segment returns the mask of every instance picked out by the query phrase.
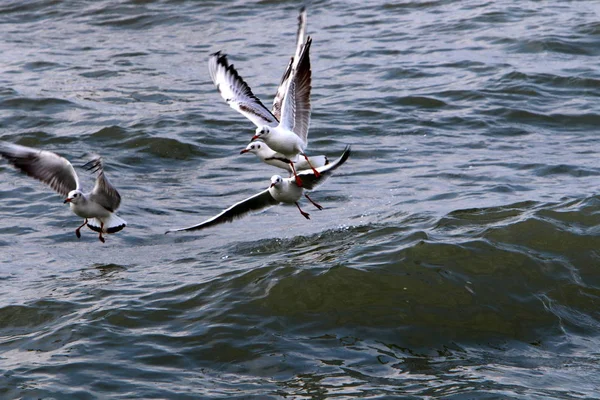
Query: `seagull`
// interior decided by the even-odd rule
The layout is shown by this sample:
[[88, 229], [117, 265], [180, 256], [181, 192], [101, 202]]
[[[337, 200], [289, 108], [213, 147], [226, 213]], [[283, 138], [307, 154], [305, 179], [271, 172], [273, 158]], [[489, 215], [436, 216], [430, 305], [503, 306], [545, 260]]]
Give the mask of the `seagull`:
[[81, 238], [80, 229], [87, 224], [89, 228], [99, 233], [99, 240], [104, 243], [103, 233], [114, 233], [120, 231], [128, 224], [114, 213], [121, 203], [121, 196], [104, 174], [102, 157], [96, 156], [83, 167], [98, 173], [95, 185], [91, 192], [85, 194], [81, 190], [79, 180], [74, 168], [68, 160], [52, 152], [4, 142], [0, 142], [0, 155], [26, 174], [45, 183], [61, 195], [66, 196], [64, 203], [69, 203], [70, 207], [74, 214], [85, 219], [84, 223], [75, 230], [76, 236]]
[[271, 184], [268, 188], [257, 194], [233, 205], [215, 216], [199, 224], [183, 228], [175, 229], [170, 229], [164, 233], [182, 231], [190, 231], [203, 229], [223, 223], [230, 222], [243, 217], [250, 212], [256, 212], [282, 203], [295, 204], [300, 212], [306, 219], [310, 219], [309, 214], [301, 209], [298, 200], [304, 195], [320, 211], [323, 207], [311, 199], [307, 194], [303, 193], [306, 190], [312, 190], [324, 182], [332, 172], [344, 163], [348, 158], [350, 154], [350, 147], [348, 146], [340, 157], [336, 160], [324, 166], [318, 168], [319, 177], [310, 170], [302, 171], [298, 173], [303, 179], [304, 185], [301, 187], [295, 184], [295, 178], [283, 178], [278, 175], [271, 176]]
[[[227, 59], [226, 55], [219, 52], [212, 54], [209, 59], [209, 73], [221, 96], [231, 107], [241, 113], [257, 126], [255, 133], [251, 140], [261, 139], [271, 148], [293, 162], [297, 161], [299, 155], [303, 156], [317, 177], [319, 173], [312, 164], [305, 152], [308, 142], [308, 131], [310, 120], [310, 113], [311, 71], [309, 53], [312, 40], [309, 36], [304, 40], [305, 11], [303, 10], [300, 17], [300, 26], [298, 33], [297, 55], [292, 58], [283, 77], [274, 100], [273, 111], [269, 111], [259, 99], [255, 96], [250, 88]], [[297, 183], [301, 187], [302, 182], [295, 170], [294, 164], [290, 163]]]
[[[245, 149], [241, 150], [240, 154], [251, 153], [255, 154], [260, 160], [267, 164], [289, 171], [291, 177], [293, 174], [292, 163], [294, 166], [296, 171], [311, 169], [311, 165], [305, 160], [299, 160], [295, 163], [286, 158], [285, 156], [272, 150], [267, 144], [259, 140], [249, 143]], [[329, 162], [328, 158], [324, 154], [319, 156], [314, 156], [310, 157], [312, 166], [318, 169], [318, 168], [328, 164]]]

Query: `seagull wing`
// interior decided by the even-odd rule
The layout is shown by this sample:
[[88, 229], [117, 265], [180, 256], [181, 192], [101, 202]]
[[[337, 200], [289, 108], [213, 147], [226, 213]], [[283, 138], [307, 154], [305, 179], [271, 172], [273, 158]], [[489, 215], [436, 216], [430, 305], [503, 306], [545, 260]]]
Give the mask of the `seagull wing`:
[[302, 7], [298, 18], [297, 43], [295, 55], [291, 59], [281, 79], [277, 92], [273, 101], [272, 113], [279, 121], [281, 118], [281, 109], [285, 93], [291, 76], [292, 70], [297, 67], [297, 62], [299, 59], [300, 54], [305, 41], [306, 27], [306, 12], [305, 7]]
[[292, 70], [294, 61], [294, 57], [292, 57], [289, 62], [287, 67], [282, 77], [274, 99], [272, 108], [271, 112], [277, 119], [281, 120], [281, 110], [283, 103], [284, 97], [289, 84], [289, 79], [291, 75]]
[[306, 9], [304, 6], [300, 9], [300, 13], [298, 17], [297, 43], [296, 53], [295, 54], [295, 58], [298, 59], [303, 45], [305, 41], [306, 30], [306, 26], [307, 14]]
[[60, 194], [66, 197], [71, 190], [79, 189], [79, 184], [78, 177], [71, 163], [66, 159], [50, 151], [45, 151], [5, 142], [0, 142], [0, 155], [6, 159], [12, 164], [28, 175], [43, 182]]
[[272, 197], [268, 189], [267, 189], [253, 196], [235, 204], [213, 217], [199, 224], [184, 228], [168, 230], [166, 233], [181, 231], [186, 231], [199, 230], [223, 223], [231, 222], [242, 217], [251, 212], [256, 212], [280, 203]]
[[85, 167], [98, 173], [95, 185], [90, 195], [90, 200], [96, 202], [106, 209], [112, 212], [117, 210], [121, 201], [121, 197], [117, 190], [110, 182], [106, 176], [103, 169], [103, 162], [101, 157], [97, 157], [85, 165]]
[[[351, 153], [350, 146], [347, 146], [341, 156], [337, 159], [331, 162], [316, 169], [321, 174], [317, 179], [312, 170], [307, 170], [298, 172], [298, 174], [301, 178], [302, 182], [302, 187], [307, 190], [312, 190], [321, 185], [333, 172], [336, 169], [343, 164], [347, 160]], [[286, 178], [292, 181], [295, 179], [294, 177], [290, 178]]]
[[281, 123], [284, 128], [295, 133], [307, 144], [308, 129], [310, 122], [311, 102], [310, 104], [311, 82], [311, 70], [309, 52], [312, 40], [309, 36], [302, 48], [298, 61], [297, 68], [292, 71], [292, 76], [286, 90], [281, 111]]
[[239, 75], [233, 65], [229, 65], [226, 55], [218, 52], [211, 55], [208, 62], [210, 76], [217, 88], [221, 96], [231, 107], [239, 112], [249, 119], [258, 127], [267, 125], [274, 127], [278, 125], [278, 120], [263, 104], [253, 93], [251, 89]]

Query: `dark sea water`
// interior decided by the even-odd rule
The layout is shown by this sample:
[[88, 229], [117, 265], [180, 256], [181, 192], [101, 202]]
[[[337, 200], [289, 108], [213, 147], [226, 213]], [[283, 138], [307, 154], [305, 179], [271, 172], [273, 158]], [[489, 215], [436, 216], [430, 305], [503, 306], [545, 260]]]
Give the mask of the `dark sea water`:
[[0, 5], [0, 140], [56, 151], [73, 161], [86, 190], [93, 186], [93, 177], [80, 167], [91, 151], [104, 156], [108, 175], [124, 197], [119, 213], [130, 225], [103, 244], [87, 228], [79, 241], [73, 232], [81, 222], [52, 190], [0, 161], [0, 399], [394, 398], [419, 399], [600, 399], [600, 1], [313, 1], [307, 3], [313, 77], [310, 153], [337, 157], [348, 143], [353, 146], [350, 160], [311, 197], [326, 207], [322, 212], [302, 201], [312, 220], [306, 221], [293, 206], [282, 206], [204, 231], [164, 236], [164, 230], [200, 222], [232, 204], [266, 188], [275, 170], [240, 152], [251, 137], [255, 126], [224, 103], [208, 77], [208, 54], [221, 49], [268, 106], [294, 48], [299, 1], [101, 1], [1, 1]]

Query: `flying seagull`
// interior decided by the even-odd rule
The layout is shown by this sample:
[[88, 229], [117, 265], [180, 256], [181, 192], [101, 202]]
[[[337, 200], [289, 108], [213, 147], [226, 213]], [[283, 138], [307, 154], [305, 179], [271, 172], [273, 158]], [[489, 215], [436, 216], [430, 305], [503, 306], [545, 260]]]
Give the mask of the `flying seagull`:
[[[294, 163], [287, 158], [283, 154], [273, 151], [264, 141], [253, 141], [246, 146], [239, 154], [251, 153], [255, 154], [262, 162], [288, 171], [293, 174], [295, 170], [299, 171], [311, 168], [311, 166], [317, 168], [325, 165], [329, 162], [326, 156], [322, 155], [309, 157], [310, 164], [305, 160], [299, 160]], [[294, 56], [292, 56], [282, 77], [273, 101], [271, 112], [278, 121], [281, 116], [281, 109], [285, 93], [294, 69], [299, 59], [302, 48], [306, 40], [306, 13], [305, 6], [301, 8], [298, 18], [298, 26], [296, 42], [296, 50]]]
[[277, 175], [271, 176], [271, 184], [268, 188], [257, 194], [233, 205], [215, 216], [201, 223], [188, 227], [176, 229], [171, 229], [164, 233], [183, 231], [188, 231], [199, 230], [223, 223], [230, 222], [243, 217], [250, 212], [256, 212], [282, 203], [295, 204], [300, 212], [306, 219], [310, 219], [309, 214], [301, 209], [298, 203], [303, 194], [313, 205], [319, 209], [324, 208], [315, 202], [306, 194], [304, 194], [304, 190], [312, 190], [324, 182], [332, 173], [336, 169], [344, 163], [348, 158], [350, 154], [350, 147], [346, 147], [342, 155], [334, 161], [324, 166], [318, 168], [319, 177], [310, 170], [306, 170], [298, 173], [301, 177], [304, 183], [301, 188], [296, 184], [294, 178], [283, 178]]
[[103, 233], [114, 233], [123, 229], [128, 224], [114, 213], [121, 203], [121, 196], [105, 175], [103, 168], [102, 158], [97, 156], [83, 167], [98, 173], [95, 185], [91, 192], [87, 193], [82, 192], [77, 174], [68, 160], [52, 152], [4, 142], [0, 142], [0, 156], [28, 175], [43, 182], [60, 194], [67, 197], [63, 203], [69, 203], [70, 207], [74, 214], [85, 219], [84, 223], [75, 230], [76, 236], [80, 238], [80, 229], [86, 224], [91, 229], [99, 233], [99, 240], [104, 243]]
[[[260, 160], [267, 164], [286, 170], [290, 173], [290, 176], [293, 175], [292, 163], [280, 153], [274, 151], [265, 143], [259, 140], [257, 140], [249, 143], [239, 154], [251, 153], [255, 154]], [[313, 166], [317, 169], [329, 163], [327, 156], [323, 155], [318, 156], [311, 156], [310, 158], [312, 166]], [[301, 171], [311, 169], [311, 165], [305, 160], [298, 160], [294, 165], [296, 171]]]
[[[308, 36], [301, 46], [298, 38], [299, 55], [293, 57], [283, 77], [274, 100], [273, 112], [269, 111], [259, 99], [255, 96], [250, 88], [233, 66], [229, 64], [226, 55], [219, 52], [212, 54], [209, 60], [209, 71], [212, 79], [223, 99], [233, 108], [245, 116], [257, 126], [255, 134], [251, 140], [261, 139], [273, 150], [281, 154], [289, 160], [298, 185], [302, 185], [301, 180], [295, 170], [294, 163], [302, 155], [311, 167], [315, 175], [320, 174], [311, 163], [305, 152], [308, 142], [308, 130], [310, 122], [310, 113], [311, 71], [309, 53], [312, 39]], [[298, 35], [304, 35], [304, 30], [301, 23]], [[305, 13], [301, 13], [301, 22], [305, 17]]]

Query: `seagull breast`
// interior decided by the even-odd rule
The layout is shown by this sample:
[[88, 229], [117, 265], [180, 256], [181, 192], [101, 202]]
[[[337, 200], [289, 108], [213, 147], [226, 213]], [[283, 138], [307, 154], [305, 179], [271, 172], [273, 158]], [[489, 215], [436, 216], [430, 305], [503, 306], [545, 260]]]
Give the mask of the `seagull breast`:
[[282, 180], [281, 184], [271, 187], [269, 190], [272, 197], [279, 202], [286, 203], [295, 203], [302, 197], [303, 189], [295, 184], [288, 180]]

